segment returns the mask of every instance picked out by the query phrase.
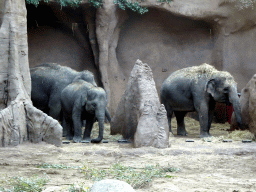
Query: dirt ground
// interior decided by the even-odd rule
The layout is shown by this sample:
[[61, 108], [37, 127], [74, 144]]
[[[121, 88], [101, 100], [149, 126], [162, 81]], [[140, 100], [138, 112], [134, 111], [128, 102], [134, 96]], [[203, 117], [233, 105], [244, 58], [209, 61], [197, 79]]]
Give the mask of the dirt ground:
[[[47, 182], [46, 188], [50, 189], [54, 186], [58, 186], [52, 191], [68, 191], [70, 185], [77, 183], [81, 183], [85, 186], [91, 187], [95, 181], [85, 179], [83, 173], [77, 169], [68, 169], [38, 168], [37, 166], [45, 163], [58, 165], [77, 166], [89, 165], [90, 167], [106, 169], [115, 163], [119, 162], [123, 165], [141, 168], [147, 165], [156, 165], [165, 166], [169, 165], [180, 169], [180, 171], [167, 173], [173, 177], [156, 178], [147, 186], [140, 189], [136, 189], [137, 192], [172, 192], [177, 191], [202, 192], [206, 191], [215, 192], [256, 192], [256, 142], [248, 143], [242, 143], [242, 138], [228, 142], [223, 142], [222, 139], [230, 137], [227, 131], [229, 124], [213, 124], [210, 132], [214, 136], [211, 143], [199, 138], [199, 126], [198, 122], [186, 117], [186, 124], [189, 135], [186, 137], [180, 137], [176, 136], [175, 120], [173, 120], [173, 125], [174, 137], [170, 137], [170, 148], [164, 149], [158, 149], [150, 147], [138, 148], [132, 148], [131, 144], [121, 144], [114, 141], [121, 136], [109, 136], [109, 129], [106, 128], [105, 136], [109, 143], [92, 144], [82, 143], [75, 143], [65, 144], [61, 147], [57, 147], [45, 143], [35, 144], [27, 143], [14, 147], [0, 148], [0, 185], [5, 186], [7, 180], [14, 176], [31, 177], [35, 175], [42, 177], [45, 175], [51, 180]], [[186, 139], [193, 139], [195, 142], [186, 142]], [[98, 136], [94, 134], [94, 137]]]

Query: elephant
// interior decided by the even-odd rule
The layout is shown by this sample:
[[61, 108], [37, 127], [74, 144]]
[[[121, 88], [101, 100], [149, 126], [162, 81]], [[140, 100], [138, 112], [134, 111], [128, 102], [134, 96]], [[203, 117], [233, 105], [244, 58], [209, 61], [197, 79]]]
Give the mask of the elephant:
[[91, 84], [87, 82], [81, 80], [77, 80], [69, 85], [62, 91], [61, 96], [61, 102], [63, 113], [63, 129], [67, 129], [67, 134], [66, 138], [75, 142], [81, 142], [82, 126], [83, 120], [87, 120], [86, 121], [85, 129], [83, 139], [86, 140], [90, 140], [90, 136], [93, 125], [97, 118], [99, 124], [99, 134], [98, 138], [91, 140], [92, 143], [99, 143], [103, 138], [105, 115], [110, 123], [111, 119], [110, 115], [106, 107], [107, 105], [107, 98], [106, 93], [103, 88], [99, 87], [95, 87]]
[[209, 64], [201, 64], [203, 65], [184, 68], [176, 71], [169, 76], [162, 84], [160, 91], [161, 102], [166, 108], [169, 127], [169, 131], [172, 132], [171, 125], [171, 118], [174, 111], [177, 121], [177, 135], [187, 136], [187, 132], [185, 128], [184, 120], [184, 116], [189, 112], [197, 111], [199, 115], [200, 129], [200, 138], [211, 136], [209, 132], [211, 125], [216, 101], [217, 102], [229, 104], [232, 103], [236, 115], [236, 119], [239, 125], [239, 127], [243, 129], [243, 124], [241, 118], [241, 109], [237, 92], [237, 86], [232, 75], [230, 73], [223, 71], [219, 71]]
[[74, 81], [81, 79], [90, 83], [96, 87], [97, 85], [94, 79], [94, 75], [90, 71], [86, 70], [78, 72], [68, 67], [59, 65], [54, 63], [44, 63], [46, 64], [41, 64], [30, 69], [32, 85], [31, 98], [33, 105], [55, 119], [61, 121], [61, 103], [60, 99], [61, 93], [63, 89]]

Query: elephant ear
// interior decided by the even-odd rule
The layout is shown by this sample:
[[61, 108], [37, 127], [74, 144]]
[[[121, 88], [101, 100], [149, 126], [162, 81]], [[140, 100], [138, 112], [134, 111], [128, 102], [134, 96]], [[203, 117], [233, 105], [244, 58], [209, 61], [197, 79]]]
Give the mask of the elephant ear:
[[213, 79], [209, 80], [206, 84], [205, 89], [206, 92], [212, 95], [213, 98], [215, 94], [215, 88], [216, 86], [215, 79]]
[[84, 106], [86, 105], [87, 101], [87, 94], [83, 95], [80, 96], [81, 105]]

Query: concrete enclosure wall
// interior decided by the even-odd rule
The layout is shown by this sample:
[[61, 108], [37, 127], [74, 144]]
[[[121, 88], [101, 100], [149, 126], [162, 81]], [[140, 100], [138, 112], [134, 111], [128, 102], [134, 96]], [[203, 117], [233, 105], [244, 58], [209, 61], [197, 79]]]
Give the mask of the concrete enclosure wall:
[[[90, 16], [91, 24], [86, 17], [93, 8], [88, 6], [85, 1], [79, 9], [61, 8], [54, 4], [40, 4], [37, 8], [28, 6], [28, 37], [30, 66], [45, 62], [54, 62], [80, 70], [87, 69], [92, 71], [107, 91], [109, 98], [109, 108], [112, 116], [123, 93], [131, 71], [137, 59], [149, 65], [152, 69], [158, 92], [163, 81], [173, 72], [182, 68], [209, 62], [219, 70], [229, 71], [234, 77], [238, 84], [238, 93], [256, 72], [256, 56], [253, 52], [256, 48], [255, 37], [255, 11], [251, 8], [240, 10], [236, 8], [236, 3], [232, 3], [222, 0], [198, 0], [190, 1], [184, 0], [174, 1], [170, 4], [164, 3], [158, 3], [152, 0], [144, 1], [142, 5], [150, 7], [148, 12], [142, 15], [129, 10], [123, 11], [113, 5], [113, 0], [106, 0], [104, 5]], [[50, 14], [40, 21], [39, 16], [47, 9]]]
[[205, 62], [207, 63], [211, 63], [211, 58], [214, 47], [213, 27], [209, 23], [198, 20], [192, 20], [185, 17], [176, 16], [170, 13], [156, 9], [149, 9], [149, 12], [143, 15], [137, 14], [129, 10], [129, 19], [123, 24], [119, 39], [119, 42], [117, 48], [117, 56], [118, 62], [123, 73], [128, 78], [136, 60], [139, 59], [149, 65], [153, 71], [156, 84], [159, 93], [162, 83], [170, 74], [172, 72], [182, 68], [201, 64]]

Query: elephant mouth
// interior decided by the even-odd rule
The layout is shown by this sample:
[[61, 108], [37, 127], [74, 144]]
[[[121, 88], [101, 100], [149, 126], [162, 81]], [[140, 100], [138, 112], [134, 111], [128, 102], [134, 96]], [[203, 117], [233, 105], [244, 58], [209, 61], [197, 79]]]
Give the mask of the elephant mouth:
[[95, 114], [95, 112], [96, 111], [92, 110], [87, 111], [91, 114]]

